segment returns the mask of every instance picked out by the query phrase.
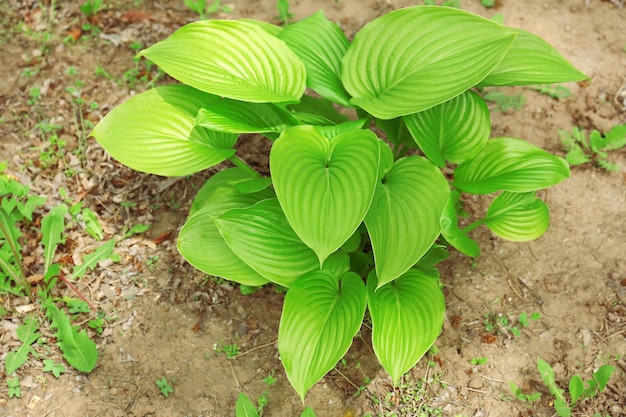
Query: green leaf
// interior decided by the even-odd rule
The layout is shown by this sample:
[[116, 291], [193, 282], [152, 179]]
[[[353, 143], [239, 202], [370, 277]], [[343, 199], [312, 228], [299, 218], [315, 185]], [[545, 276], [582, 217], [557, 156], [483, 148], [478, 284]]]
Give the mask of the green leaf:
[[320, 125], [322, 126], [339, 124], [349, 121], [348, 117], [337, 112], [331, 101], [323, 98], [316, 98], [305, 95], [301, 97], [301, 102], [287, 107], [302, 124]]
[[81, 216], [85, 224], [85, 228], [89, 235], [95, 239], [100, 240], [104, 239], [104, 232], [100, 224], [97, 216], [91, 209], [87, 208], [83, 208], [81, 212]]
[[248, 396], [242, 393], [241, 392], [238, 396], [236, 404], [236, 417], [260, 417], [255, 406]]
[[480, 253], [480, 248], [477, 242], [469, 237], [459, 226], [458, 223], [457, 205], [461, 196], [455, 189], [450, 193], [450, 197], [443, 210], [440, 221], [442, 235], [447, 242], [455, 248], [464, 254], [471, 257], [477, 257]]
[[502, 190], [519, 193], [530, 192], [549, 187], [559, 183], [570, 176], [569, 166], [564, 159], [553, 155], [523, 140], [508, 138], [490, 139], [480, 153], [473, 159], [460, 164], [455, 171], [453, 185], [463, 191], [476, 194], [485, 194]]
[[267, 102], [296, 102], [304, 92], [306, 73], [304, 65], [286, 44], [257, 25], [246, 21], [228, 20], [206, 20], [188, 24], [179, 29], [168, 38], [139, 53], [155, 63], [168, 74], [181, 82], [205, 92], [237, 100], [260, 103]]
[[217, 131], [236, 134], [249, 133], [282, 132], [286, 127], [295, 125], [299, 123], [288, 111], [276, 105], [269, 103], [249, 103], [227, 99], [223, 99], [204, 108], [200, 109], [196, 118], [196, 124], [209, 129]]
[[184, 85], [167, 85], [154, 88], [133, 97], [107, 114], [91, 133], [105, 150], [122, 163], [138, 171], [167, 176], [183, 176], [192, 174], [217, 164], [234, 155], [235, 151], [232, 147], [238, 139], [236, 135], [212, 131], [195, 125], [195, 119], [199, 109], [220, 99]]
[[573, 66], [553, 47], [537, 36], [521, 29], [511, 28], [517, 36], [515, 40], [505, 56], [493, 71], [478, 84], [482, 86], [503, 86], [559, 83], [573, 81], [581, 81], [589, 77], [579, 71]]
[[253, 194], [242, 194], [231, 188], [222, 188], [221, 184], [226, 185], [234, 176], [230, 174], [239, 174], [243, 172], [236, 168], [220, 172], [211, 178], [218, 180], [210, 183], [211, 179], [202, 187], [193, 205], [200, 208], [193, 211], [180, 231], [177, 244], [179, 252], [191, 265], [203, 272], [242, 284], [252, 286], [259, 286], [269, 282], [250, 267], [235, 254], [225, 241], [218, 229], [215, 221], [222, 214], [232, 209], [249, 207], [258, 202], [265, 195]]
[[337, 25], [326, 18], [322, 10], [309, 17], [289, 26], [276, 36], [284, 41], [304, 63], [307, 74], [307, 86], [322, 96], [330, 100], [346, 106], [350, 106], [349, 101], [350, 97], [345, 90], [341, 81], [341, 60], [350, 45], [349, 41], [343, 32]]
[[64, 216], [67, 212], [67, 206], [63, 205], [59, 205], [54, 207], [51, 211], [42, 218], [41, 222], [42, 244], [44, 248], [44, 275], [52, 263], [55, 251], [59, 243], [63, 242], [62, 234], [64, 230]]
[[578, 375], [574, 375], [569, 382], [569, 390], [572, 406], [573, 407], [575, 406], [584, 390], [584, 386], [582, 378]]
[[91, 372], [95, 367], [98, 357], [98, 352], [95, 344], [88, 336], [84, 330], [79, 331], [77, 327], [72, 326], [67, 316], [52, 303], [54, 302], [47, 300], [44, 306], [46, 308], [48, 317], [52, 320], [53, 326], [57, 328], [56, 336], [60, 347], [63, 352], [63, 356], [70, 365], [82, 372]]
[[44, 372], [51, 372], [54, 376], [55, 378], [59, 378], [61, 374], [66, 372], [65, 368], [62, 364], [58, 364], [53, 361], [54, 360], [49, 359], [45, 359], [43, 360], [44, 366], [42, 370]]
[[266, 279], [288, 288], [297, 278], [304, 274], [320, 267], [318, 259], [314, 252], [298, 238], [283, 213], [277, 199], [271, 198], [249, 207], [232, 209], [223, 213], [214, 220], [220, 233], [232, 251], [255, 271]]
[[378, 284], [376, 275], [373, 270], [367, 279], [368, 299], [368, 306], [372, 321], [372, 342], [375, 354], [392, 379], [393, 383], [397, 384], [403, 374], [413, 367], [432, 345], [441, 331], [443, 324], [445, 309], [445, 302], [438, 280], [412, 268], [399, 278], [377, 290]]
[[558, 398], [554, 400], [554, 407], [560, 417], [570, 417], [571, 415], [571, 410], [569, 406], [565, 400], [561, 398]]
[[25, 321], [23, 325], [18, 326], [16, 333], [19, 340], [23, 342], [21, 346], [15, 351], [7, 353], [5, 360], [5, 368], [7, 376], [12, 374], [26, 362], [28, 354], [32, 352], [31, 345], [37, 341], [41, 335], [38, 331], [39, 327], [37, 321], [33, 315], [30, 315]]
[[368, 130], [354, 130], [343, 133], [329, 140], [311, 126], [300, 126], [286, 130], [275, 142], [270, 153], [270, 169], [277, 197], [283, 210], [293, 229], [303, 242], [315, 251], [321, 265], [328, 255], [338, 249], [354, 232], [362, 221], [370, 205], [374, 193], [379, 161], [379, 141], [373, 132]]
[[496, 234], [501, 237], [516, 242], [524, 242], [536, 239], [544, 234], [548, 227], [550, 219], [549, 210], [547, 206], [541, 199], [537, 198], [534, 192], [526, 193], [518, 193], [504, 192], [493, 200], [488, 210], [485, 220], [485, 225]]
[[417, 144], [427, 157], [435, 164], [440, 167], [444, 167], [447, 161], [457, 164], [476, 156], [485, 145], [491, 133], [491, 126], [489, 110], [483, 99], [477, 94], [471, 91], [466, 92], [454, 98], [427, 110], [404, 117], [406, 125]]
[[353, 97], [351, 104], [358, 106], [380, 119], [390, 119], [422, 111], [455, 97], [478, 83], [495, 68], [508, 51], [516, 36], [514, 31], [489, 20], [461, 10], [432, 6], [417, 6], [397, 10], [380, 17], [369, 23], [355, 35], [354, 40], [343, 59], [342, 80], [346, 89]]
[[111, 254], [116, 243], [115, 239], [111, 239], [101, 245], [93, 252], [87, 255], [82, 258], [83, 264], [78, 265], [74, 268], [72, 273], [70, 277], [72, 279], [78, 279], [84, 276], [85, 273], [89, 270], [95, 268], [98, 263], [102, 260], [107, 259]]
[[303, 401], [307, 391], [329, 371], [333, 368], [349, 349], [353, 338], [360, 328], [366, 308], [366, 290], [362, 280], [357, 274], [349, 272], [342, 276], [340, 283], [335, 275], [324, 269], [305, 274], [293, 284], [286, 294], [278, 335], [279, 344], [279, 353], [289, 380]]
[[434, 165], [424, 158], [416, 156], [411, 156], [396, 161], [387, 174], [378, 185], [370, 209], [365, 218], [365, 223], [370, 236], [376, 263], [376, 270], [380, 287], [403, 274], [421, 258], [430, 248], [440, 233], [440, 220], [443, 209], [449, 197], [449, 187], [445, 178]]
[[601, 392], [604, 390], [609, 380], [615, 369], [615, 367], [608, 365], [602, 365], [593, 375], [593, 379], [597, 382], [598, 386], [598, 391]]
[[311, 407], [307, 407], [303, 412], [300, 417], [316, 417], [316, 416], [312, 408]]

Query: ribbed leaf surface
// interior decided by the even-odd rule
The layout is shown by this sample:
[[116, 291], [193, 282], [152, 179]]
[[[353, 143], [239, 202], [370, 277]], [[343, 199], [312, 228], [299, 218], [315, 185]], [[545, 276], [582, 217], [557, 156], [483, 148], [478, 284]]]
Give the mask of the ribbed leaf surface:
[[475, 257], [480, 254], [480, 248], [477, 242], [470, 238], [459, 226], [458, 222], [457, 205], [461, 196], [458, 191], [454, 190], [450, 193], [450, 197], [443, 210], [440, 222], [441, 226], [441, 233], [445, 240], [456, 249], [468, 256]]
[[403, 374], [412, 368], [432, 345], [441, 331], [443, 325], [445, 309], [445, 301], [437, 278], [429, 276], [418, 270], [412, 269], [394, 281], [377, 290], [378, 284], [374, 270], [367, 279], [368, 299], [368, 307], [372, 321], [372, 342], [375, 354], [396, 385]]
[[493, 200], [488, 210], [485, 220], [485, 224], [496, 234], [501, 237], [512, 241], [521, 242], [529, 241], [537, 238], [543, 235], [548, 227], [550, 219], [549, 210], [546, 204], [533, 193], [516, 193], [504, 192]]
[[341, 61], [349, 45], [349, 41], [341, 29], [334, 23], [325, 18], [324, 13], [320, 10], [315, 14], [297, 23], [290, 25], [276, 36], [283, 41], [295, 52], [305, 65], [307, 73], [307, 86], [326, 98], [349, 107], [349, 95], [345, 90], [341, 81]]
[[306, 74], [304, 65], [285, 43], [269, 33], [258, 25], [244, 21], [230, 20], [205, 20], [188, 24], [179, 29], [169, 37], [157, 43], [140, 53], [155, 63], [169, 75], [184, 83], [203, 91], [232, 99], [251, 102], [282, 102], [297, 101], [305, 90]]
[[373, 132], [366, 130], [354, 130], [343, 133], [329, 140], [311, 126], [302, 126], [288, 129], [275, 141], [270, 154], [270, 168], [276, 193], [282, 208], [293, 229], [304, 243], [314, 250], [322, 264], [328, 255], [338, 249], [354, 232], [362, 221], [370, 205], [376, 184], [379, 159], [379, 141]]
[[182, 176], [192, 174], [217, 164], [235, 154], [233, 147], [238, 136], [212, 131], [195, 125], [194, 120], [199, 109], [217, 98], [184, 85], [169, 85], [158, 87], [135, 96], [115, 108], [102, 119], [91, 133], [107, 152], [119, 161], [135, 170], [166, 176]]
[[365, 218], [365, 223], [370, 236], [375, 258], [379, 286], [386, 284], [404, 273], [426, 253], [440, 233], [440, 217], [449, 195], [449, 187], [445, 178], [434, 165], [422, 157], [412, 156], [398, 160], [378, 186], [370, 209]]
[[485, 194], [502, 190], [521, 193], [534, 191], [552, 186], [569, 177], [570, 172], [568, 163], [562, 158], [551, 154], [523, 140], [510, 138], [497, 138], [488, 141], [480, 153], [473, 159], [460, 164], [455, 171], [453, 186], [463, 191], [476, 194]]
[[488, 140], [491, 132], [491, 126], [489, 110], [483, 99], [474, 92], [466, 91], [466, 92], [450, 100], [422, 112], [412, 114], [403, 118], [409, 131], [420, 148], [431, 162], [440, 167], [444, 167], [447, 161], [458, 164], [477, 155]]
[[353, 338], [361, 326], [366, 306], [366, 289], [361, 278], [357, 274], [350, 272], [342, 276], [340, 283], [337, 276], [324, 269], [307, 274], [296, 281], [287, 292], [280, 324], [278, 338], [279, 353], [290, 382], [303, 400], [307, 391], [329, 371], [333, 368], [349, 349]]
[[267, 279], [288, 288], [297, 278], [320, 267], [317, 256], [309, 247], [300, 240], [291, 227], [280, 207], [277, 199], [268, 199], [249, 207], [227, 211], [215, 220], [221, 234], [231, 249], [254, 270]]
[[504, 58], [488, 76], [480, 82], [480, 86], [502, 86], [557, 83], [573, 81], [579, 81], [589, 78], [578, 70], [553, 47], [537, 36], [520, 29], [513, 29], [517, 35], [516, 39]]
[[343, 60], [342, 80], [347, 91], [355, 98], [350, 101], [380, 119], [389, 119], [422, 111], [455, 97], [478, 83], [493, 70], [504, 56], [515, 38], [515, 32], [494, 22], [461, 10], [434, 6], [417, 6], [394, 11], [376, 19], [365, 26], [355, 37]]
[[281, 132], [288, 126], [299, 124], [297, 120], [287, 111], [271, 103], [251, 103], [225, 99], [199, 110], [196, 120], [197, 125], [213, 130], [237, 134], [248, 133]]
[[259, 201], [260, 196], [252, 194], [243, 195], [233, 190], [221, 190], [211, 194], [212, 198], [202, 202], [199, 209], [192, 214], [186, 221], [179, 234], [177, 245], [180, 253], [189, 263], [202, 272], [246, 285], [256, 286], [266, 284], [267, 280], [241, 260], [229, 247], [218, 230], [215, 222], [216, 218], [228, 210], [247, 207], [251, 206]]

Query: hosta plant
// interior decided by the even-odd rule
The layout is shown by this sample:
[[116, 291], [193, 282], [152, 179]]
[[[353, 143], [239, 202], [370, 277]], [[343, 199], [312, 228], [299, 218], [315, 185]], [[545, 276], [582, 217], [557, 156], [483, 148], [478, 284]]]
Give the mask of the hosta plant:
[[[522, 140], [506, 137], [490, 138], [490, 116], [486, 104], [473, 87], [556, 83], [586, 78], [549, 45], [533, 35], [454, 8], [420, 6], [392, 11], [364, 26], [352, 41], [320, 12], [285, 29], [256, 20], [213, 20], [191, 23], [140, 53], [180, 83], [161, 86], [137, 95], [111, 111], [91, 133], [114, 158], [136, 170], [167, 176], [186, 176], [230, 160], [232, 166], [212, 176], [199, 191], [178, 240], [179, 251], [190, 264], [209, 274], [250, 286], [274, 283], [287, 288], [278, 337], [278, 350], [289, 380], [303, 400], [307, 391], [343, 358], [368, 311], [374, 351], [395, 384], [421, 358], [442, 331], [445, 304], [436, 264], [446, 257], [449, 245], [473, 257], [479, 254], [478, 244], [467, 233], [482, 223], [504, 239], [526, 241], [542, 236], [549, 223], [548, 207], [534, 194], [569, 177], [568, 163]], [[246, 141], [248, 134], [260, 134], [273, 142], [269, 156], [270, 177], [261, 176], [237, 154], [237, 140]], [[484, 217], [462, 229], [456, 216], [466, 194], [489, 194], [495, 196]]]

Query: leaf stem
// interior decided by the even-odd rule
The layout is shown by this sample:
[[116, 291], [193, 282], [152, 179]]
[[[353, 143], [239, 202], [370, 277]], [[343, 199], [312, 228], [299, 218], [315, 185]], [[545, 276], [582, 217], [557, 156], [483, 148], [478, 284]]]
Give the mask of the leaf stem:
[[463, 231], [466, 235], [467, 234], [475, 229], [485, 223], [486, 219], [487, 218], [482, 218], [484, 219], [480, 219], [472, 223], [463, 229]]
[[260, 174], [246, 163], [245, 161], [235, 155], [227, 159], [236, 166], [243, 169], [248, 172], [251, 176], [255, 178], [260, 177]]

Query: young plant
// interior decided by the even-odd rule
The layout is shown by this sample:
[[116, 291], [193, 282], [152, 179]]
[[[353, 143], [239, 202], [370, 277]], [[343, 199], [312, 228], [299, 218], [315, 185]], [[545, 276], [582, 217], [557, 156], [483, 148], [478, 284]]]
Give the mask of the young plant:
[[173, 389], [167, 380], [166, 377], [162, 377], [162, 378], [155, 381], [155, 382], [157, 386], [160, 390], [163, 396], [167, 398], [171, 392], [172, 393], [173, 393]]
[[[537, 392], [531, 394], [527, 394], [522, 391], [513, 381], [510, 381], [509, 386], [511, 392], [517, 400], [523, 402], [527, 402], [531, 403], [539, 401], [541, 398], [541, 393]], [[503, 399], [510, 400], [511, 398], [506, 397]]]
[[[261, 415], [258, 411], [254, 404], [246, 394], [240, 393], [237, 399], [235, 417], [261, 417]], [[307, 407], [299, 417], [316, 417], [315, 413], [314, 413], [312, 408]]]
[[[542, 236], [550, 220], [546, 204], [535, 196], [535, 192], [561, 182], [570, 175], [566, 161], [517, 138], [490, 138], [489, 109], [473, 87], [564, 82], [586, 78], [543, 40], [523, 30], [510, 28], [461, 10], [434, 6], [416, 6], [391, 12], [365, 25], [351, 43], [339, 27], [320, 13], [284, 28], [252, 20], [202, 21], [189, 24], [140, 53], [182, 84], [161, 86], [137, 95], [110, 112], [91, 133], [114, 158], [136, 170], [167, 176], [189, 175], [227, 161], [235, 165], [212, 176], [199, 191], [178, 240], [178, 250], [190, 264], [209, 274], [254, 287], [270, 282], [288, 288], [278, 334], [280, 356], [291, 384], [303, 400], [307, 391], [344, 357], [369, 308], [374, 351], [395, 385], [434, 343], [443, 325], [445, 305], [436, 264], [446, 257], [448, 245], [474, 257], [481, 250], [466, 232], [483, 224], [503, 238], [523, 242]], [[260, 133], [273, 142], [269, 157], [270, 177], [263, 177], [235, 153], [238, 135]], [[462, 231], [456, 212], [462, 194], [497, 194], [484, 217]], [[454, 170], [454, 176], [444, 176], [443, 168]], [[320, 96], [307, 95], [307, 87]]]
[[202, 20], [206, 19], [210, 15], [220, 11], [225, 13], [229, 13], [233, 10], [226, 5], [221, 4], [221, 0], [213, 0], [213, 4], [207, 4], [207, 0], [185, 0], [185, 5], [191, 10], [198, 14], [199, 18]]
[[577, 128], [573, 128], [571, 133], [561, 130], [558, 132], [559, 138], [565, 147], [567, 153], [565, 158], [570, 165], [580, 165], [589, 162], [593, 162], [599, 166], [609, 171], [619, 170], [620, 167], [608, 161], [608, 152], [626, 146], [626, 124], [615, 125], [608, 133], [603, 136], [598, 130], [593, 130], [587, 137], [581, 129]]
[[580, 400], [592, 398], [604, 390], [615, 368], [609, 365], [602, 365], [597, 371], [593, 373], [592, 378], [584, 384], [582, 378], [578, 375], [574, 375], [569, 382], [569, 402], [565, 397], [563, 389], [559, 388], [556, 382], [553, 368], [546, 362], [538, 357], [537, 365], [542, 378], [544, 382], [554, 397], [554, 407], [557, 413], [561, 417], [570, 417], [574, 408]]

